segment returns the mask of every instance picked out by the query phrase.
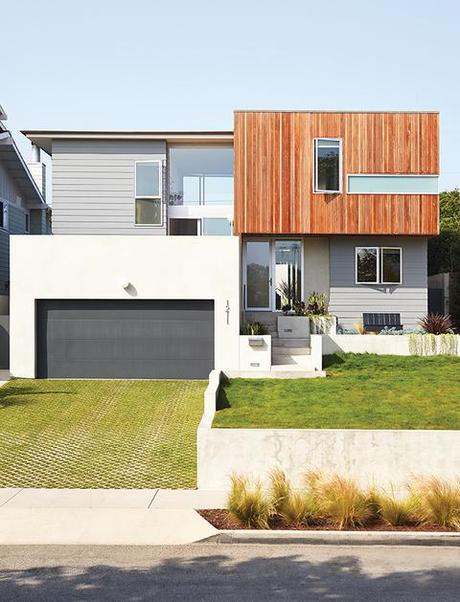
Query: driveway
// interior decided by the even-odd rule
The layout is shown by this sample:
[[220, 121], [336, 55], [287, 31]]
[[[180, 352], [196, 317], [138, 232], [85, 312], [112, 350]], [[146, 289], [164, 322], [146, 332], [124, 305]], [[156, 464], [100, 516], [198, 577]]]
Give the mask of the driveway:
[[36, 380], [16, 379], [0, 388], [0, 487], [113, 488], [192, 488], [196, 486], [196, 430], [202, 415], [205, 381], [53, 380]]

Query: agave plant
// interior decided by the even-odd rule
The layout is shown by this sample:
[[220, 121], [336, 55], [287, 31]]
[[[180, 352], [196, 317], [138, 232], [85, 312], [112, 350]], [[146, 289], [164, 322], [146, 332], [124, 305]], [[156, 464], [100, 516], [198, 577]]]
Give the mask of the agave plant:
[[428, 313], [422, 318], [418, 322], [419, 326], [427, 333], [432, 334], [447, 334], [453, 332], [453, 326], [451, 316], [447, 314]]

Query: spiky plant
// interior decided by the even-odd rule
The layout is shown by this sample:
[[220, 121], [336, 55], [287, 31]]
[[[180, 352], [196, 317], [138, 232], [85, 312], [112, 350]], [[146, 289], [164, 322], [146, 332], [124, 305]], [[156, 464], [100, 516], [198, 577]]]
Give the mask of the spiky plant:
[[271, 502], [265, 493], [260, 482], [251, 483], [246, 477], [239, 475], [233, 475], [231, 478], [231, 487], [227, 502], [228, 511], [245, 526], [249, 528], [267, 529], [269, 526], [269, 520], [273, 513]]
[[245, 335], [249, 335], [253, 336], [258, 335], [263, 335], [267, 334], [267, 329], [265, 325], [257, 321], [248, 321], [242, 326], [240, 330], [240, 334]]
[[453, 328], [452, 319], [450, 315], [446, 314], [428, 313], [418, 321], [419, 326], [427, 333], [436, 335], [441, 334], [447, 334], [453, 332]]
[[415, 512], [421, 523], [446, 528], [452, 528], [460, 531], [460, 481], [449, 482], [445, 479], [437, 477], [429, 477], [427, 478], [419, 478], [415, 480], [410, 489], [415, 501]]
[[378, 509], [378, 513], [385, 523], [394, 527], [412, 525], [415, 521], [415, 515], [417, 502], [414, 495], [397, 496], [393, 490], [387, 491], [376, 492], [376, 500]]
[[313, 496], [306, 490], [294, 490], [283, 471], [276, 469], [271, 473], [271, 482], [270, 493], [272, 506], [274, 515], [287, 525], [294, 525], [296, 526], [305, 525], [316, 517], [316, 505]]
[[336, 475], [329, 477], [323, 477], [319, 476], [310, 477], [311, 491], [317, 505], [319, 515], [329, 522], [332, 525], [339, 529], [344, 529], [365, 525], [370, 519], [374, 518], [374, 504], [373, 496], [368, 492], [361, 489], [353, 480]]

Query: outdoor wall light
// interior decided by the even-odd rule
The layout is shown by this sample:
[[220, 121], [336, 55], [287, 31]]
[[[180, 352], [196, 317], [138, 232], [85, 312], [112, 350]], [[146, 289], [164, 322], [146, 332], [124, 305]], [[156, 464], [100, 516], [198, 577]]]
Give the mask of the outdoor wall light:
[[131, 283], [129, 281], [126, 280], [122, 281], [121, 286], [121, 287], [126, 290], [127, 289], [131, 286]]

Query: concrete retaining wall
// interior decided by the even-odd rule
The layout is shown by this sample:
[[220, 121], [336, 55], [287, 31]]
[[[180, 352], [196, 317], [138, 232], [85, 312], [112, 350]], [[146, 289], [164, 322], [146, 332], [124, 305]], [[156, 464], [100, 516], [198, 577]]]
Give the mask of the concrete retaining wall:
[[[368, 353], [374, 353], [380, 355], [399, 355], [406, 356], [410, 355], [409, 344], [409, 335], [331, 335], [322, 335], [323, 343], [323, 355], [327, 355], [339, 352]], [[457, 354], [460, 353], [460, 338], [457, 334]], [[437, 337], [437, 353], [441, 353], [440, 339]]]
[[460, 431], [406, 430], [256, 429], [229, 429], [201, 428], [198, 433], [198, 488], [224, 490], [229, 487], [229, 478], [232, 473], [246, 474], [265, 480], [272, 469], [278, 467], [284, 470], [297, 486], [302, 486], [302, 476], [309, 470], [331, 471], [351, 476], [364, 485], [371, 483], [387, 486], [391, 483], [402, 485], [413, 475], [424, 474], [450, 478], [458, 477], [460, 462]]

